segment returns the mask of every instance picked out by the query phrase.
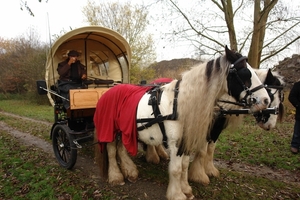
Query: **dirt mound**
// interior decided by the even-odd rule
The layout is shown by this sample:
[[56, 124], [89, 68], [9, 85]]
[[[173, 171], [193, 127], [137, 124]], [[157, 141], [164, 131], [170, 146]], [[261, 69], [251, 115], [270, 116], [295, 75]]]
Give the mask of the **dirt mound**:
[[280, 75], [281, 74], [283, 76], [286, 83], [286, 89], [290, 89], [294, 83], [300, 79], [300, 75], [299, 77], [300, 71], [300, 55], [296, 54], [295, 54], [291, 56], [293, 57], [285, 58], [284, 60], [280, 61], [278, 65], [274, 66], [274, 70], [278, 71]]
[[[149, 67], [155, 70], [157, 78], [158, 77], [170, 77], [180, 79], [181, 73], [184, 71], [188, 70], [190, 67], [195, 65], [199, 63], [203, 63], [204, 61], [193, 59], [185, 58], [181, 58], [183, 59], [175, 59], [167, 61], [166, 60], [150, 65]], [[300, 55], [296, 54], [295, 54], [291, 56], [293, 57], [288, 57], [278, 63], [278, 65], [275, 65], [273, 69], [279, 72], [279, 74], [283, 76], [286, 83], [286, 88], [284, 89], [288, 90], [292, 87], [293, 83], [294, 83], [300, 79]]]
[[185, 71], [190, 69], [190, 67], [195, 65], [199, 63], [203, 63], [203, 61], [194, 59], [186, 58], [181, 58], [183, 59], [178, 59], [166, 60], [159, 62], [153, 64], [148, 67], [151, 68], [155, 70], [156, 76], [157, 77], [167, 77], [179, 79], [181, 78], [181, 73]]

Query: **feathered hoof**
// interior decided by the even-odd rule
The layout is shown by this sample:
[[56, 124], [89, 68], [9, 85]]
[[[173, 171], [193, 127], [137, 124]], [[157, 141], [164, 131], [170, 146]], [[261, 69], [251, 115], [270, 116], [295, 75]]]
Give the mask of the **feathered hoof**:
[[207, 171], [207, 175], [211, 177], [219, 177], [220, 175], [220, 174], [219, 170], [215, 169], [216, 170], [212, 170], [208, 172]]
[[185, 194], [181, 193], [182, 194], [173, 195], [175, 196], [169, 196], [167, 193], [167, 199], [170, 200], [187, 200], [188, 198]]
[[200, 177], [202, 178], [198, 177], [189, 178], [190, 181], [199, 183], [205, 186], [208, 185], [209, 185], [210, 181], [208, 176], [207, 175], [205, 176]]
[[117, 185], [123, 185], [125, 184], [124, 177], [122, 174], [123, 173], [112, 173], [112, 171], [110, 171], [108, 175], [108, 182], [109, 184], [114, 186]]
[[160, 158], [158, 157], [148, 157], [150, 158], [146, 158], [147, 163], [159, 164], [160, 160]]
[[169, 160], [170, 158], [166, 151], [158, 151], [159, 157], [164, 160]]
[[127, 178], [129, 182], [134, 183], [137, 181], [137, 178], [133, 177], [129, 177]]
[[213, 177], [219, 177], [220, 175], [220, 173], [218, 169], [212, 164], [213, 165], [209, 165], [209, 166], [205, 168], [205, 172], [208, 176]]
[[109, 184], [112, 186], [123, 185], [126, 183], [123, 181], [109, 181]]
[[191, 200], [194, 199], [194, 195], [192, 194], [186, 194], [187, 199]]

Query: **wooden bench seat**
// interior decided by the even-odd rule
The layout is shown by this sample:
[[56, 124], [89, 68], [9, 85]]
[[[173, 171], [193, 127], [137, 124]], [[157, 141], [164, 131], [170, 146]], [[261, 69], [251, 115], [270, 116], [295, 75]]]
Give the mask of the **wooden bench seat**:
[[91, 89], [74, 89], [70, 90], [70, 108], [71, 110], [82, 109], [95, 108], [97, 103], [99, 99], [104, 93], [110, 89], [111, 88], [95, 88]]

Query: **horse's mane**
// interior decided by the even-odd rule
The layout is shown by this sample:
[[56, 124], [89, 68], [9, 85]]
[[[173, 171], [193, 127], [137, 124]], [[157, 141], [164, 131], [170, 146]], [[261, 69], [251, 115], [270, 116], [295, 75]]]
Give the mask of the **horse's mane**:
[[206, 136], [210, 129], [213, 121], [215, 104], [217, 99], [219, 99], [222, 94], [227, 93], [227, 80], [226, 80], [229, 70], [230, 64], [227, 60], [225, 55], [216, 59], [203, 64], [197, 65], [182, 75], [182, 80], [179, 88], [178, 105], [178, 120], [183, 124], [183, 147], [184, 151], [188, 152], [192, 150], [199, 150], [206, 142]]

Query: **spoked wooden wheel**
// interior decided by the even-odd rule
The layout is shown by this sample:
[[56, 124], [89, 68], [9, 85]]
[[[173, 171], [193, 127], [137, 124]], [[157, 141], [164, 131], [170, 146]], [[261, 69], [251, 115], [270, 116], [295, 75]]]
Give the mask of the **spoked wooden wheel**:
[[52, 134], [52, 141], [54, 153], [56, 158], [61, 166], [67, 169], [71, 169], [75, 164], [77, 159], [77, 150], [75, 145], [73, 142], [74, 136], [69, 132], [71, 132], [70, 128], [66, 125], [63, 125], [59, 124], [54, 127]]

